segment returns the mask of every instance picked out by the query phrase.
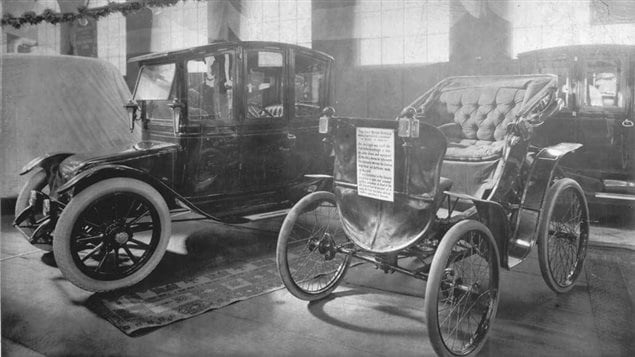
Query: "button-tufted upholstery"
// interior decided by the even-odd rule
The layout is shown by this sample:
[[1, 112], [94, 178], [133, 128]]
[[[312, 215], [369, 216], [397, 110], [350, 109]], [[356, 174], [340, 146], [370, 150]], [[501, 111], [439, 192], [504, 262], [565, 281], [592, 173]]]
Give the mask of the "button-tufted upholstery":
[[446, 159], [465, 161], [479, 161], [495, 159], [500, 156], [503, 147], [502, 142], [506, 133], [507, 124], [514, 121], [524, 99], [525, 89], [491, 86], [493, 87], [477, 87], [455, 88], [441, 92], [438, 98], [426, 114], [434, 123], [443, 124], [453, 123], [457, 127], [444, 132], [450, 141], [446, 155]]
[[[513, 140], [508, 143], [506, 139], [509, 124], [517, 122], [519, 116], [525, 116], [546, 94], [558, 88], [557, 77], [550, 75], [522, 75], [518, 76], [493, 76], [451, 77], [443, 80], [416, 99], [408, 106], [415, 109], [416, 117], [438, 127], [449, 141], [440, 174], [453, 182], [451, 191], [481, 198], [493, 197], [497, 190], [508, 186], [497, 186], [500, 178], [507, 175], [517, 175], [517, 163], [510, 165], [503, 158], [503, 153], [518, 153], [528, 141]], [[520, 143], [519, 150], [505, 151], [507, 144]]]

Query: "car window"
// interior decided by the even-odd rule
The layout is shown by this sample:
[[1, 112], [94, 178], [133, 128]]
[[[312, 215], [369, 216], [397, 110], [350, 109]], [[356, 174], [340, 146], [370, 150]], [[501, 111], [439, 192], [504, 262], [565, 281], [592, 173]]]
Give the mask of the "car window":
[[174, 95], [174, 90], [175, 64], [171, 63], [172, 64], [148, 65], [142, 67], [135, 93], [134, 99], [138, 101], [145, 101], [145, 110], [148, 118], [159, 119], [172, 119], [172, 113], [168, 105]]
[[563, 109], [565, 110], [570, 108], [569, 100], [571, 96], [567, 94], [573, 93], [575, 89], [575, 81], [571, 81], [570, 66], [570, 60], [566, 57], [554, 59], [542, 60], [537, 61], [538, 72], [546, 74], [554, 74], [558, 76], [558, 82], [559, 88], [558, 93], [558, 97], [564, 101], [565, 105]]
[[246, 113], [247, 119], [276, 118], [283, 118], [283, 88], [282, 84], [283, 72], [283, 55], [279, 52], [260, 50], [251, 50], [247, 52], [247, 65], [246, 86], [245, 90], [247, 101], [247, 108]]
[[598, 107], [624, 107], [622, 92], [620, 94], [619, 87], [620, 69], [619, 62], [614, 60], [593, 60], [588, 62], [585, 68], [584, 89], [585, 87], [584, 102], [585, 106]]
[[314, 116], [319, 115], [321, 106], [324, 102], [326, 93], [325, 89], [326, 67], [326, 63], [301, 53], [296, 53], [295, 58], [295, 106], [296, 116]]
[[206, 56], [198, 59], [194, 59], [187, 62], [187, 78], [188, 82], [187, 101], [189, 119], [194, 120], [217, 120], [230, 121], [232, 117], [232, 107], [233, 97], [232, 93], [233, 81], [233, 56], [230, 54], [220, 54], [215, 56]]

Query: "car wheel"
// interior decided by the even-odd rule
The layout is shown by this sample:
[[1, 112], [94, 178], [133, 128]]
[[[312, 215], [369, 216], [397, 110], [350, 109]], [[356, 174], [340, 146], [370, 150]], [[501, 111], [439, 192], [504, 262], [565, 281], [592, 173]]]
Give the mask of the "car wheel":
[[351, 262], [351, 255], [340, 252], [337, 248], [344, 247], [352, 248], [352, 243], [344, 233], [339, 218], [334, 194], [327, 192], [315, 192], [302, 198], [291, 210], [283, 222], [278, 239], [277, 250], [277, 264], [280, 275], [285, 286], [297, 298], [308, 301], [319, 300], [329, 295], [340, 283]]
[[433, 258], [425, 292], [424, 307], [428, 332], [433, 347], [438, 356], [475, 356], [484, 345], [496, 313], [499, 299], [499, 257], [495, 240], [487, 227], [478, 221], [470, 220], [463, 220], [453, 226], [442, 238]]
[[159, 192], [149, 185], [138, 180], [127, 178], [112, 178], [95, 183], [73, 197], [60, 216], [54, 234], [53, 249], [57, 265], [68, 280], [85, 290], [100, 292], [113, 290], [133, 285], [145, 278], [157, 266], [164, 254], [171, 234], [171, 225], [168, 207]]
[[589, 211], [584, 193], [577, 182], [568, 178], [558, 180], [550, 188], [544, 201], [543, 210], [538, 225], [538, 252], [540, 269], [545, 282], [554, 292], [563, 293], [572, 289], [580, 275], [586, 254], [590, 228], [589, 223]]

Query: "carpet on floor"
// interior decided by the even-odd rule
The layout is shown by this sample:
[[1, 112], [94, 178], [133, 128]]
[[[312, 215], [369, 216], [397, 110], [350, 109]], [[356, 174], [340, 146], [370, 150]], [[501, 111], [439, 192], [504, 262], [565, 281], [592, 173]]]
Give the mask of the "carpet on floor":
[[[87, 307], [128, 335], [133, 336], [154, 328], [199, 315], [207, 311], [274, 291], [283, 287], [276, 263], [275, 252], [270, 252], [261, 255], [221, 264], [214, 263], [193, 270], [191, 269], [174, 274], [169, 283], [165, 281], [152, 282], [150, 278], [136, 286], [115, 292], [93, 294], [87, 301]], [[291, 266], [300, 266], [314, 276], [323, 277], [337, 270], [338, 265], [337, 260], [328, 261], [308, 259], [307, 256], [293, 255], [289, 257]], [[313, 263], [307, 265], [308, 260]]]
[[88, 299], [87, 306], [92, 310], [128, 335], [132, 335], [143, 330], [162, 326], [198, 315], [204, 312], [267, 293], [283, 287], [277, 270], [275, 257], [265, 256], [236, 262], [220, 266], [213, 266], [202, 269], [194, 276], [182, 277], [180, 280], [151, 287], [133, 288], [102, 294], [94, 294]]

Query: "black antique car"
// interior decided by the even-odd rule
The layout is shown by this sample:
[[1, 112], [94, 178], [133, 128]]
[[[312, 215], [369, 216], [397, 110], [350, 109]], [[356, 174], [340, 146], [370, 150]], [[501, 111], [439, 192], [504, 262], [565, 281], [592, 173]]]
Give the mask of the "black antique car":
[[552, 73], [559, 76], [560, 96], [565, 102], [564, 108], [551, 120], [545, 122], [536, 132], [534, 143], [538, 146], [552, 145], [559, 142], [577, 142], [583, 144], [583, 148], [562, 160], [561, 167], [566, 176], [576, 179], [584, 189], [595, 216], [617, 213], [627, 207], [635, 208], [635, 116], [634, 112], [635, 46], [609, 45], [581, 45], [553, 48], [528, 52], [519, 55], [522, 73]]
[[325, 54], [298, 46], [267, 42], [216, 42], [206, 46], [170, 52], [144, 55], [130, 60], [139, 63], [140, 69], [133, 96], [127, 104], [130, 128], [142, 126], [142, 140], [130, 147], [95, 153], [59, 153], [36, 158], [24, 167], [21, 174], [32, 173], [17, 199], [15, 225], [33, 245], [54, 252], [56, 263], [66, 278], [81, 288], [92, 291], [108, 291], [137, 283], [150, 273], [162, 258], [171, 234], [171, 215], [191, 211], [213, 220], [236, 223], [284, 214], [295, 202], [308, 193], [323, 188], [326, 180], [320, 176], [304, 177], [308, 173], [331, 172], [332, 166], [327, 159], [329, 153], [317, 133], [320, 112], [330, 103], [329, 77], [333, 58]]

